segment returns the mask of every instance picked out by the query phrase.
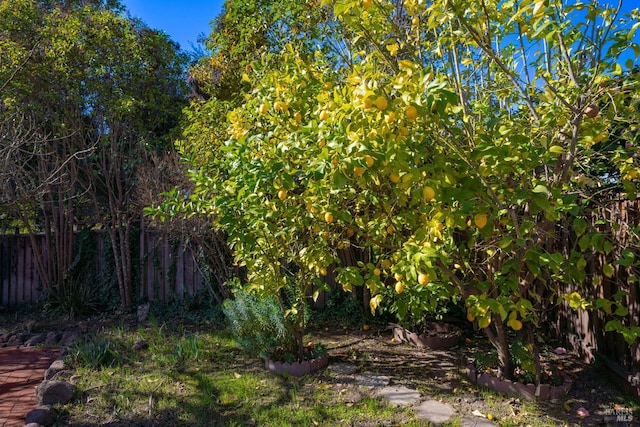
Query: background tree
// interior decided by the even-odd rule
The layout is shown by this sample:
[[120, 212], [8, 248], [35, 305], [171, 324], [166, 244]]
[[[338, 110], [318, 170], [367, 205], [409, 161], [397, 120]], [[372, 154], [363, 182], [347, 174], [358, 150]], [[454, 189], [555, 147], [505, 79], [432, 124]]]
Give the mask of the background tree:
[[[73, 229], [80, 224], [77, 217], [80, 207], [86, 214], [88, 206], [93, 206], [92, 212], [83, 219], [82, 226], [100, 225], [108, 231], [114, 254], [122, 307], [131, 304], [131, 251], [128, 246], [133, 223], [142, 214], [130, 198], [135, 184], [135, 167], [146, 160], [146, 153], [170, 149], [171, 131], [176, 125], [184, 100], [183, 67], [186, 59], [165, 36], [123, 16], [124, 8], [116, 1], [43, 2], [22, 0], [0, 5], [0, 54], [3, 58], [0, 75], [3, 84], [2, 97], [5, 107], [1, 118], [14, 134], [29, 135], [30, 129], [37, 129], [38, 138], [25, 137], [11, 170], [13, 178], [8, 185], [7, 199], [11, 199], [13, 210], [31, 236], [43, 231], [47, 239], [46, 250], [37, 254], [40, 276], [45, 288], [61, 286], [67, 279], [73, 251]], [[2, 149], [7, 149], [16, 140], [8, 134]]]

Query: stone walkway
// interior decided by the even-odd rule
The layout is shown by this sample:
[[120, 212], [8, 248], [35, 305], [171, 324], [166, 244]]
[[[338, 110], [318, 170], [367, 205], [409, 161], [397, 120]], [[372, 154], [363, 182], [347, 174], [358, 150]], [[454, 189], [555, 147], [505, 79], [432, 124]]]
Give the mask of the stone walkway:
[[25, 425], [25, 415], [39, 405], [34, 388], [43, 381], [43, 375], [60, 353], [60, 348], [40, 347], [21, 347], [19, 348], [0, 348], [0, 427], [21, 427]]
[[[353, 365], [346, 363], [339, 363], [327, 367], [329, 371], [346, 376], [352, 376], [351, 383], [358, 386], [370, 388], [373, 395], [387, 400], [390, 404], [398, 406], [412, 406], [418, 419], [427, 421], [436, 426], [451, 421], [456, 414], [455, 408], [449, 404], [438, 401], [428, 396], [422, 395], [419, 391], [402, 386], [390, 385], [390, 377], [369, 372], [356, 373], [357, 368]], [[497, 425], [485, 418], [474, 418], [462, 417], [461, 422], [462, 427], [489, 427]]]

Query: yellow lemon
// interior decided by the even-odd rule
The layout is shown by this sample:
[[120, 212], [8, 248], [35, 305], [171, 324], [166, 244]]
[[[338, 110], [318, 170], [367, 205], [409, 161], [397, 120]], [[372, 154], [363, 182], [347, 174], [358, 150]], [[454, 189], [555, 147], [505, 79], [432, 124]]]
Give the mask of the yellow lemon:
[[405, 113], [408, 119], [412, 120], [416, 120], [418, 116], [418, 112], [416, 107], [412, 105], [406, 108]]
[[514, 330], [517, 331], [521, 330], [523, 326], [522, 322], [516, 319], [510, 319], [507, 323], [509, 327], [510, 327]]
[[400, 176], [396, 173], [394, 172], [390, 174], [390, 180], [394, 183], [398, 183], [400, 180]]
[[399, 281], [395, 285], [395, 290], [397, 294], [401, 294], [403, 292], [404, 288], [404, 283]]
[[288, 111], [288, 104], [282, 101], [276, 101], [274, 105], [274, 110], [278, 112], [284, 112]]
[[324, 214], [324, 218], [327, 223], [332, 223], [334, 221], [334, 217], [332, 213], [331, 212], [327, 212]]
[[380, 96], [376, 99], [375, 103], [376, 107], [380, 110], [384, 110], [386, 109], [388, 105], [388, 101], [387, 100], [384, 96]]
[[354, 174], [359, 177], [363, 175], [365, 171], [365, 169], [361, 167], [357, 166], [355, 167], [354, 168]]
[[390, 124], [394, 122], [396, 118], [395, 114], [392, 110], [388, 115], [385, 116], [385, 122], [388, 124]]
[[372, 0], [363, 0], [362, 5], [365, 10], [370, 8], [372, 5]]
[[487, 220], [488, 222], [487, 216], [484, 214], [476, 214], [474, 218], [474, 222], [477, 227], [481, 229], [485, 227], [487, 224]]
[[423, 190], [423, 194], [424, 200], [428, 202], [432, 200], [435, 196], [435, 191], [432, 187], [428, 186], [425, 186]]
[[402, 275], [398, 274], [400, 273], [395, 273], [394, 276], [395, 280], [399, 282], [403, 279]]
[[367, 166], [367, 167], [371, 168], [374, 164], [374, 160], [370, 155], [366, 155], [365, 158], [365, 162]]
[[472, 310], [468, 310], [467, 313], [467, 317], [466, 315], [468, 321], [473, 322], [475, 319], [475, 317], [471, 311]]
[[294, 120], [295, 118], [296, 122], [300, 123], [302, 120], [302, 114], [300, 112], [296, 112], [294, 115]]
[[326, 110], [322, 110], [319, 115], [319, 120], [324, 121], [328, 119], [329, 118], [329, 114]]
[[268, 106], [265, 104], [261, 104], [258, 109], [259, 114], [263, 115], [267, 113], [268, 111]]
[[326, 276], [327, 272], [327, 269], [324, 267], [320, 268], [319, 271], [320, 275], [325, 276]]
[[370, 330], [370, 326], [368, 324], [364, 324], [366, 325], [363, 325], [362, 329], [365, 331], [366, 331]]
[[281, 201], [282, 200], [286, 199], [288, 194], [286, 189], [280, 189], [278, 192], [278, 197]]
[[318, 142], [318, 146], [321, 148], [324, 148], [326, 145], [326, 141], [323, 139]]
[[381, 272], [382, 271], [378, 268], [376, 268], [373, 270], [373, 274], [377, 276], [380, 276]]
[[423, 286], [426, 286], [429, 282], [429, 275], [425, 273], [419, 273], [418, 276], [418, 283]]

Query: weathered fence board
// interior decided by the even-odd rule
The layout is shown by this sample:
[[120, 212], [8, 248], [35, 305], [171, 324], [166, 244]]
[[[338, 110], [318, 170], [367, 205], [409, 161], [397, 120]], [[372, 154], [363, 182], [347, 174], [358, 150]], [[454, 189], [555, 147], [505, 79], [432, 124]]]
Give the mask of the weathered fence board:
[[[181, 243], [173, 243], [165, 236], [155, 230], [149, 230], [140, 236], [139, 272], [140, 282], [135, 293], [142, 299], [155, 300], [166, 300], [170, 298], [181, 298], [195, 294], [205, 286], [205, 281], [189, 248]], [[0, 235], [0, 305], [7, 306], [37, 302], [42, 293], [33, 249], [29, 235]], [[94, 237], [95, 253], [93, 261], [94, 277], [101, 277], [107, 267], [105, 260], [112, 259], [112, 254], [104, 251], [111, 251], [107, 233], [95, 232]], [[36, 236], [36, 244], [45, 245], [43, 236]]]

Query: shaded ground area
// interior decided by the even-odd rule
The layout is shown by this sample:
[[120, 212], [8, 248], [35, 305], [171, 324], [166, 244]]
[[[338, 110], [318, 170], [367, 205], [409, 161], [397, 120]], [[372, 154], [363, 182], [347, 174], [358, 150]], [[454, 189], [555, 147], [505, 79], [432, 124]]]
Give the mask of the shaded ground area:
[[[309, 340], [326, 344], [330, 357], [329, 368], [319, 373], [299, 379], [278, 379], [265, 375], [256, 386], [265, 390], [256, 404], [265, 407], [278, 407], [291, 404], [288, 392], [294, 391], [298, 401], [318, 399], [319, 390], [323, 405], [344, 404], [357, 406], [374, 394], [372, 387], [364, 386], [359, 382], [361, 377], [369, 375], [388, 377], [389, 386], [419, 391], [422, 401], [429, 399], [445, 403], [455, 408], [455, 415], [449, 426], [470, 425], [465, 420], [488, 421], [476, 414], [491, 414], [495, 425], [585, 425], [640, 425], [640, 407], [618, 390], [592, 365], [586, 364], [570, 353], [559, 356], [553, 355], [553, 363], [562, 364], [563, 368], [574, 379], [574, 386], [567, 397], [557, 402], [529, 403], [515, 397], [497, 395], [473, 384], [466, 378], [466, 361], [471, 355], [489, 351], [482, 333], [466, 329], [462, 345], [446, 350], [435, 351], [394, 342], [390, 328], [380, 325], [365, 331], [358, 327], [325, 327], [310, 331]], [[260, 361], [248, 358], [239, 351], [210, 349], [212, 366], [203, 365], [194, 370], [188, 370], [183, 378], [190, 378], [204, 394], [215, 391], [216, 387], [210, 374], [221, 369], [233, 372], [239, 376], [263, 371]], [[76, 330], [84, 337], [95, 337], [101, 331], [114, 325], [122, 330], [135, 330], [140, 327], [133, 315], [114, 319], [106, 318], [57, 325], [57, 329]], [[162, 425], [150, 423], [146, 414], [149, 410], [141, 407], [139, 415], [125, 422], [104, 422], [89, 418], [81, 421], [82, 413], [74, 415], [70, 425], [105, 426]], [[235, 402], [225, 403], [223, 398], [212, 396], [209, 401], [219, 403], [219, 420], [233, 419], [236, 424], [211, 424], [223, 425], [258, 425], [241, 413]], [[634, 411], [634, 422], [623, 424], [605, 422], [605, 417], [614, 405]], [[412, 416], [399, 407], [391, 425], [376, 420], [357, 422], [357, 426], [402, 425]], [[86, 389], [81, 400], [87, 414], [93, 400], [103, 398], [104, 390], [97, 385], [95, 389]], [[184, 406], [193, 404], [186, 395], [182, 401], [179, 381], [172, 380], [171, 372], [167, 372], [167, 381], [173, 381], [177, 396]], [[282, 395], [274, 396], [265, 382], [276, 381], [285, 391]], [[193, 412], [214, 410], [209, 403], [199, 402]], [[168, 412], [153, 418], [170, 422], [175, 415]], [[588, 409], [590, 416], [581, 419], [577, 413], [578, 408]], [[52, 324], [42, 323], [34, 327], [40, 332], [48, 330]], [[0, 329], [21, 328], [19, 323], [0, 325]], [[185, 328], [194, 328], [186, 323]]]
[[[640, 402], [634, 402], [611, 383], [601, 371], [591, 364], [583, 363], [575, 354], [569, 353], [562, 355], [550, 354], [546, 357], [562, 367], [574, 381], [572, 389], [561, 401], [532, 403], [523, 402], [521, 398], [497, 395], [473, 384], [466, 378], [466, 361], [476, 353], [490, 351], [480, 334], [470, 334], [464, 344], [447, 350], [433, 350], [415, 347], [393, 341], [391, 331], [386, 328], [376, 328], [370, 331], [319, 330], [314, 333], [329, 346], [332, 363], [347, 362], [356, 364], [359, 372], [376, 372], [390, 377], [392, 385], [399, 385], [418, 390], [425, 396], [430, 396], [453, 405], [460, 416], [474, 418], [474, 411], [495, 416], [497, 420], [518, 425], [530, 415], [526, 411], [533, 407], [542, 415], [542, 425], [640, 425]], [[634, 412], [634, 422], [622, 424], [611, 422], [612, 407], [616, 406]], [[589, 413], [589, 417], [579, 417], [578, 408], [586, 408]], [[347, 394], [357, 394], [357, 391], [351, 390]], [[320, 376], [320, 380], [332, 380]]]

